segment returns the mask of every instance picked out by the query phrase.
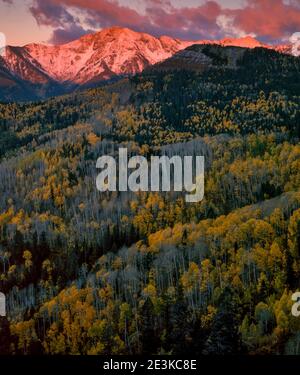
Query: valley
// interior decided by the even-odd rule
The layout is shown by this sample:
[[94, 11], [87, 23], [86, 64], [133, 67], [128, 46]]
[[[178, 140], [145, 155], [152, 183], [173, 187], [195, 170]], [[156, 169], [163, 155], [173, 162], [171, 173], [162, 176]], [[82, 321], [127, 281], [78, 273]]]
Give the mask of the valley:
[[[299, 287], [300, 271], [300, 179], [299, 114], [300, 58], [265, 48], [247, 48], [209, 44], [192, 46], [138, 73], [101, 86], [29, 103], [12, 102], [0, 104], [0, 288], [7, 298], [7, 317], [0, 320], [0, 347], [4, 354], [91, 354], [196, 354], [299, 354], [300, 319], [291, 314], [293, 303], [292, 296]], [[129, 149], [128, 156], [140, 155], [149, 161], [152, 155], [204, 155], [206, 163], [204, 200], [189, 204], [179, 192], [99, 192], [96, 188], [97, 169], [96, 162], [99, 155], [117, 156], [120, 147]]]

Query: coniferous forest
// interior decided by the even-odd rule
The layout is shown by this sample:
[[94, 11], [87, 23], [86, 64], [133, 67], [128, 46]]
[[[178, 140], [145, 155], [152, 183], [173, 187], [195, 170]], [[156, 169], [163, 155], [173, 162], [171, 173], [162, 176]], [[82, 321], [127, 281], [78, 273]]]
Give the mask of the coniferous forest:
[[[135, 76], [123, 78], [99, 87], [38, 102], [1, 102], [0, 109], [0, 288], [7, 298], [7, 316], [0, 318], [0, 352], [4, 354], [187, 354], [300, 354], [300, 318], [292, 315], [292, 294], [300, 289], [300, 59], [261, 48], [248, 50], [236, 57], [237, 48], [206, 46], [203, 51], [213, 62], [205, 71], [182, 66], [155, 66]], [[120, 147], [127, 147], [131, 155], [205, 155], [205, 198], [199, 203], [186, 203], [183, 194], [178, 192], [99, 192], [96, 188], [96, 159], [103, 154], [115, 156]]]

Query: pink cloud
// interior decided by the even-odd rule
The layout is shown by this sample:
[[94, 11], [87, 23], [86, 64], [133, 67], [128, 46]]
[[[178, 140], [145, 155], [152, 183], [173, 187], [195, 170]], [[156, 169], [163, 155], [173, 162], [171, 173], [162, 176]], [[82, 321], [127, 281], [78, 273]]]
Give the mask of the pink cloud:
[[[53, 28], [53, 41], [62, 43], [76, 38], [92, 29], [99, 29], [116, 25], [131, 28], [135, 30], [147, 32], [157, 35], [168, 35], [185, 39], [211, 39], [224, 37], [230, 34], [235, 35], [255, 34], [259, 39], [269, 42], [286, 39], [293, 33], [300, 30], [300, 0], [246, 0], [245, 8], [230, 9], [220, 5], [223, 0], [207, 1], [198, 6], [192, 6], [184, 5], [180, 8], [174, 6], [170, 0], [143, 0], [145, 12], [141, 14], [139, 10], [133, 8], [129, 0], [127, 5], [122, 5], [116, 0], [31, 0], [30, 10], [39, 25], [47, 25]], [[80, 13], [80, 21], [78, 18], [74, 9]], [[0, 0], [10, 2], [14, 0]]]
[[226, 12], [234, 17], [234, 25], [248, 33], [254, 33], [261, 38], [272, 41], [285, 38], [291, 35], [293, 32], [300, 31], [300, 2], [279, 0], [248, 0], [248, 3], [246, 7], [242, 9]]
[[155, 0], [147, 1], [145, 8], [145, 14], [140, 14], [137, 10], [133, 9], [128, 6], [120, 5], [117, 1], [101, 0], [51, 0], [46, 2], [42, 0], [34, 0], [30, 9], [39, 24], [51, 25], [55, 28], [64, 26], [68, 28], [70, 23], [77, 23], [70, 11], [71, 8], [80, 10], [85, 18], [85, 24], [96, 29], [114, 25], [130, 27], [138, 31], [142, 31], [152, 33], [156, 35], [166, 34], [187, 39], [205, 37], [208, 35], [217, 36], [219, 31], [219, 27], [216, 22], [216, 18], [220, 14], [221, 10], [220, 6], [214, 1], [208, 1], [203, 5], [196, 7], [192, 7], [176, 8], [168, 1]]

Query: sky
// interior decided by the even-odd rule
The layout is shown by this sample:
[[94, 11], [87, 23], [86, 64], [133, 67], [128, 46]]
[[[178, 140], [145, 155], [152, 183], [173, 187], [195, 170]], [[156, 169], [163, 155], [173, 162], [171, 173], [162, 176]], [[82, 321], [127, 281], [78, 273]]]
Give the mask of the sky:
[[0, 0], [0, 30], [6, 37], [7, 44], [14, 45], [23, 45], [34, 42], [61, 44], [74, 40], [85, 34], [97, 31], [112, 26], [119, 26], [128, 27], [136, 31], [147, 32], [156, 36], [167, 35], [187, 40], [212, 39], [218, 39], [226, 37], [241, 37], [250, 35], [264, 42], [276, 44], [285, 43], [293, 33], [300, 32], [300, 0], [155, 0]]

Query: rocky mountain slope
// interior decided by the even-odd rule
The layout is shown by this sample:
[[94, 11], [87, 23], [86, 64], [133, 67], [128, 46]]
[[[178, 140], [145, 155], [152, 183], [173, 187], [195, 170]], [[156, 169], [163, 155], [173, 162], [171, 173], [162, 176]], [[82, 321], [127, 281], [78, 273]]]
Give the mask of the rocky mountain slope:
[[[235, 46], [247, 48], [261, 47], [266, 48], [276, 48], [261, 43], [250, 36], [238, 39], [225, 39], [218, 41], [203, 40], [199, 41], [184, 41], [165, 36], [157, 38], [145, 33], [139, 33], [126, 28], [112, 27], [93, 34], [86, 35], [67, 44], [54, 46], [39, 44], [30, 44], [23, 47], [15, 47], [7, 46], [4, 54], [0, 59], [0, 100], [21, 100], [36, 99], [71, 91], [78, 87], [87, 87], [119, 76], [135, 74], [144, 70], [145, 68], [168, 59], [177, 53], [194, 44], [217, 44], [223, 46]], [[288, 52], [288, 47], [282, 45], [279, 51]]]

